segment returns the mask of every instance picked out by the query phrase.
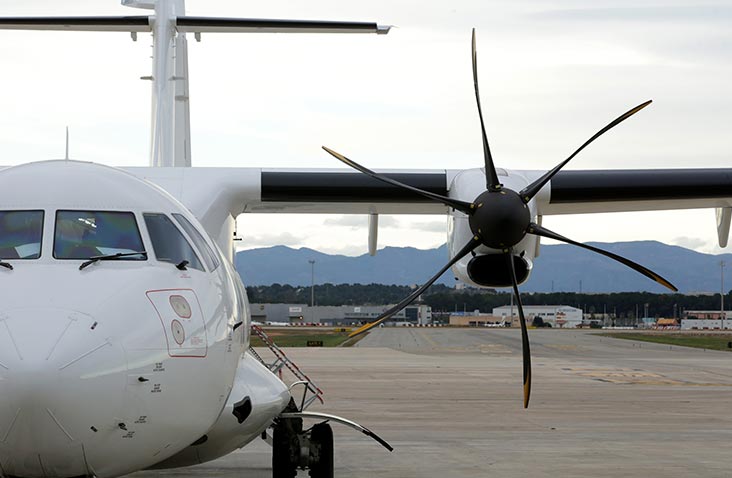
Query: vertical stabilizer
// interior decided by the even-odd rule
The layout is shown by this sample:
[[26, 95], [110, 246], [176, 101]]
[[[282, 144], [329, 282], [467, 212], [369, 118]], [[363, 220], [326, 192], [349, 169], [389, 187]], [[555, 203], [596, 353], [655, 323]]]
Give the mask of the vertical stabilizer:
[[151, 32], [153, 37], [152, 74], [141, 78], [152, 82], [152, 116], [150, 165], [154, 167], [191, 167], [189, 84], [186, 32], [193, 33], [198, 41], [203, 33], [279, 33], [364, 33], [387, 34], [391, 27], [365, 22], [350, 22], [237, 18], [225, 18], [186, 16], [184, 0], [121, 0], [122, 5], [134, 8], [154, 10], [154, 15], [120, 16], [64, 16], [42, 17], [0, 17], [0, 30], [31, 30], [129, 32], [135, 41], [139, 32]]
[[190, 143], [191, 139], [190, 122], [189, 87], [188, 54], [187, 41], [185, 33], [178, 33], [175, 40], [175, 94], [174, 111], [175, 115], [174, 120], [174, 153], [176, 160], [176, 166], [191, 166], [191, 152]]
[[151, 167], [191, 167], [190, 136], [190, 128], [187, 45], [184, 33], [178, 33], [175, 28], [176, 18], [185, 14], [184, 0], [156, 0], [155, 5], [155, 18], [153, 28], [152, 118], [151, 157]]

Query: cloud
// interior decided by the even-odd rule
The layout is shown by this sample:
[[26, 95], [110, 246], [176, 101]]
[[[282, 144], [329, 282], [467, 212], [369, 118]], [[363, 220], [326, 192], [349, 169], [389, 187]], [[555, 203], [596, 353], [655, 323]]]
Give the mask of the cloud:
[[367, 227], [367, 218], [361, 215], [344, 215], [346, 216], [335, 217], [326, 219], [323, 223], [325, 226], [348, 227], [355, 230]]
[[708, 245], [708, 241], [699, 238], [691, 237], [681, 236], [673, 239], [671, 242], [676, 245], [690, 249], [695, 250], [699, 250], [706, 247]]
[[623, 7], [588, 8], [566, 9], [551, 9], [533, 15], [540, 18], [574, 21], [600, 21], [605, 22], [614, 21], [626, 23], [632, 21], [639, 22], [681, 22], [685, 23], [694, 22], [722, 22], [727, 23], [732, 17], [732, 7], [717, 5], [702, 6], [695, 5], [687, 6]]
[[[367, 216], [361, 215], [344, 215], [344, 216], [329, 218], [322, 223], [326, 226], [348, 227], [352, 230], [366, 229], [368, 225], [368, 220]], [[390, 216], [379, 216], [379, 228], [395, 228], [402, 227], [401, 223], [396, 219]]]
[[287, 231], [282, 233], [274, 234], [263, 234], [254, 236], [244, 235], [241, 242], [239, 243], [243, 248], [260, 247], [265, 247], [278, 245], [295, 246], [300, 246], [308, 238], [304, 237], [297, 237]]
[[443, 219], [442, 221], [425, 221], [412, 223], [410, 226], [413, 229], [419, 230], [424, 232], [445, 233], [447, 227], [446, 223]]
[[394, 228], [398, 228], [403, 227], [401, 221], [398, 220], [391, 216], [379, 216], [379, 227]]

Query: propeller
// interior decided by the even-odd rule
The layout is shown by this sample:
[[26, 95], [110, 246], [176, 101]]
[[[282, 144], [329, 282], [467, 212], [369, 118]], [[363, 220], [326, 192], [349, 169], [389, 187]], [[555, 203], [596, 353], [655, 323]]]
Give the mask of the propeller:
[[523, 384], [524, 408], [528, 408], [531, 389], [531, 358], [527, 324], [526, 322], [517, 281], [512, 251], [506, 251], [505, 256], [509, 265], [513, 291], [517, 301], [520, 323], [522, 344], [523, 366]]
[[499, 190], [502, 186], [499, 180], [496, 172], [486, 134], [480, 99], [477, 68], [477, 54], [475, 28], [472, 31], [472, 40], [471, 44], [472, 48], [472, 68], [474, 84], [474, 88], [477, 106], [481, 127], [483, 149], [484, 151], [484, 159], [486, 179], [486, 188], [489, 190]]
[[469, 242], [442, 268], [429, 280], [394, 306], [383, 313], [375, 320], [353, 331], [351, 337], [362, 334], [384, 322], [400, 311], [416, 299], [453, 265], [480, 246], [499, 250], [506, 258], [510, 274], [512, 288], [517, 300], [520, 324], [523, 361], [523, 382], [524, 408], [528, 407], [531, 389], [531, 361], [528, 329], [519, 290], [514, 261], [516, 253], [513, 248], [529, 234], [560, 241], [598, 253], [623, 264], [675, 292], [677, 288], [658, 274], [628, 259], [601, 249], [574, 241], [541, 226], [532, 221], [529, 203], [548, 182], [570, 161], [596, 139], [649, 105], [651, 100], [644, 102], [620, 115], [592, 136], [568, 157], [519, 192], [503, 187], [498, 177], [488, 143], [482, 112], [478, 83], [475, 29], [472, 31], [472, 65], [475, 95], [480, 120], [484, 155], [486, 190], [469, 203], [437, 194], [407, 185], [375, 172], [323, 145], [323, 149], [343, 163], [379, 181], [408, 190], [450, 207], [467, 215], [469, 226], [473, 235]]

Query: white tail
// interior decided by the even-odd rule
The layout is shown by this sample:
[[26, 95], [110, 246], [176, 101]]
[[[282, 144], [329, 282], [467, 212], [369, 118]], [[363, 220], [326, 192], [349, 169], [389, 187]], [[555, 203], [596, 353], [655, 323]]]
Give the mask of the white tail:
[[152, 116], [150, 165], [156, 167], [191, 167], [191, 156], [188, 58], [186, 32], [192, 32], [199, 41], [202, 33], [272, 32], [361, 33], [387, 34], [390, 28], [373, 23], [349, 22], [192, 17], [186, 16], [184, 0], [121, 0], [122, 5], [134, 8], [154, 10], [153, 16], [96, 17], [0, 17], [0, 29], [79, 31], [105, 31], [130, 32], [134, 41], [139, 32], [151, 32], [153, 40], [153, 56], [152, 75], [142, 78], [152, 82]]
[[156, 0], [155, 5], [155, 15], [153, 27], [152, 119], [151, 138], [151, 150], [150, 165], [156, 167], [191, 167], [189, 90], [187, 42], [184, 33], [176, 31], [171, 25], [175, 25], [177, 17], [185, 15], [184, 0]]

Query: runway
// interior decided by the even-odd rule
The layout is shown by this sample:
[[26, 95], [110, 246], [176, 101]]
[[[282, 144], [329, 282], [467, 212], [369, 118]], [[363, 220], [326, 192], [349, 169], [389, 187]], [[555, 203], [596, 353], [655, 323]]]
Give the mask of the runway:
[[[335, 425], [336, 477], [364, 478], [376, 476], [385, 478], [460, 477], [616, 477], [621, 476], [664, 477], [728, 477], [732, 475], [729, 444], [732, 440], [732, 353], [611, 339], [580, 330], [531, 330], [534, 385], [529, 410], [522, 408], [520, 337], [518, 329], [399, 329], [377, 329], [352, 348], [287, 349], [287, 353], [325, 390], [325, 404], [310, 408], [351, 418], [377, 432], [395, 447], [393, 454], [354, 431]], [[271, 477], [269, 446], [260, 441], [218, 461], [187, 469], [136, 473], [134, 477]]]

